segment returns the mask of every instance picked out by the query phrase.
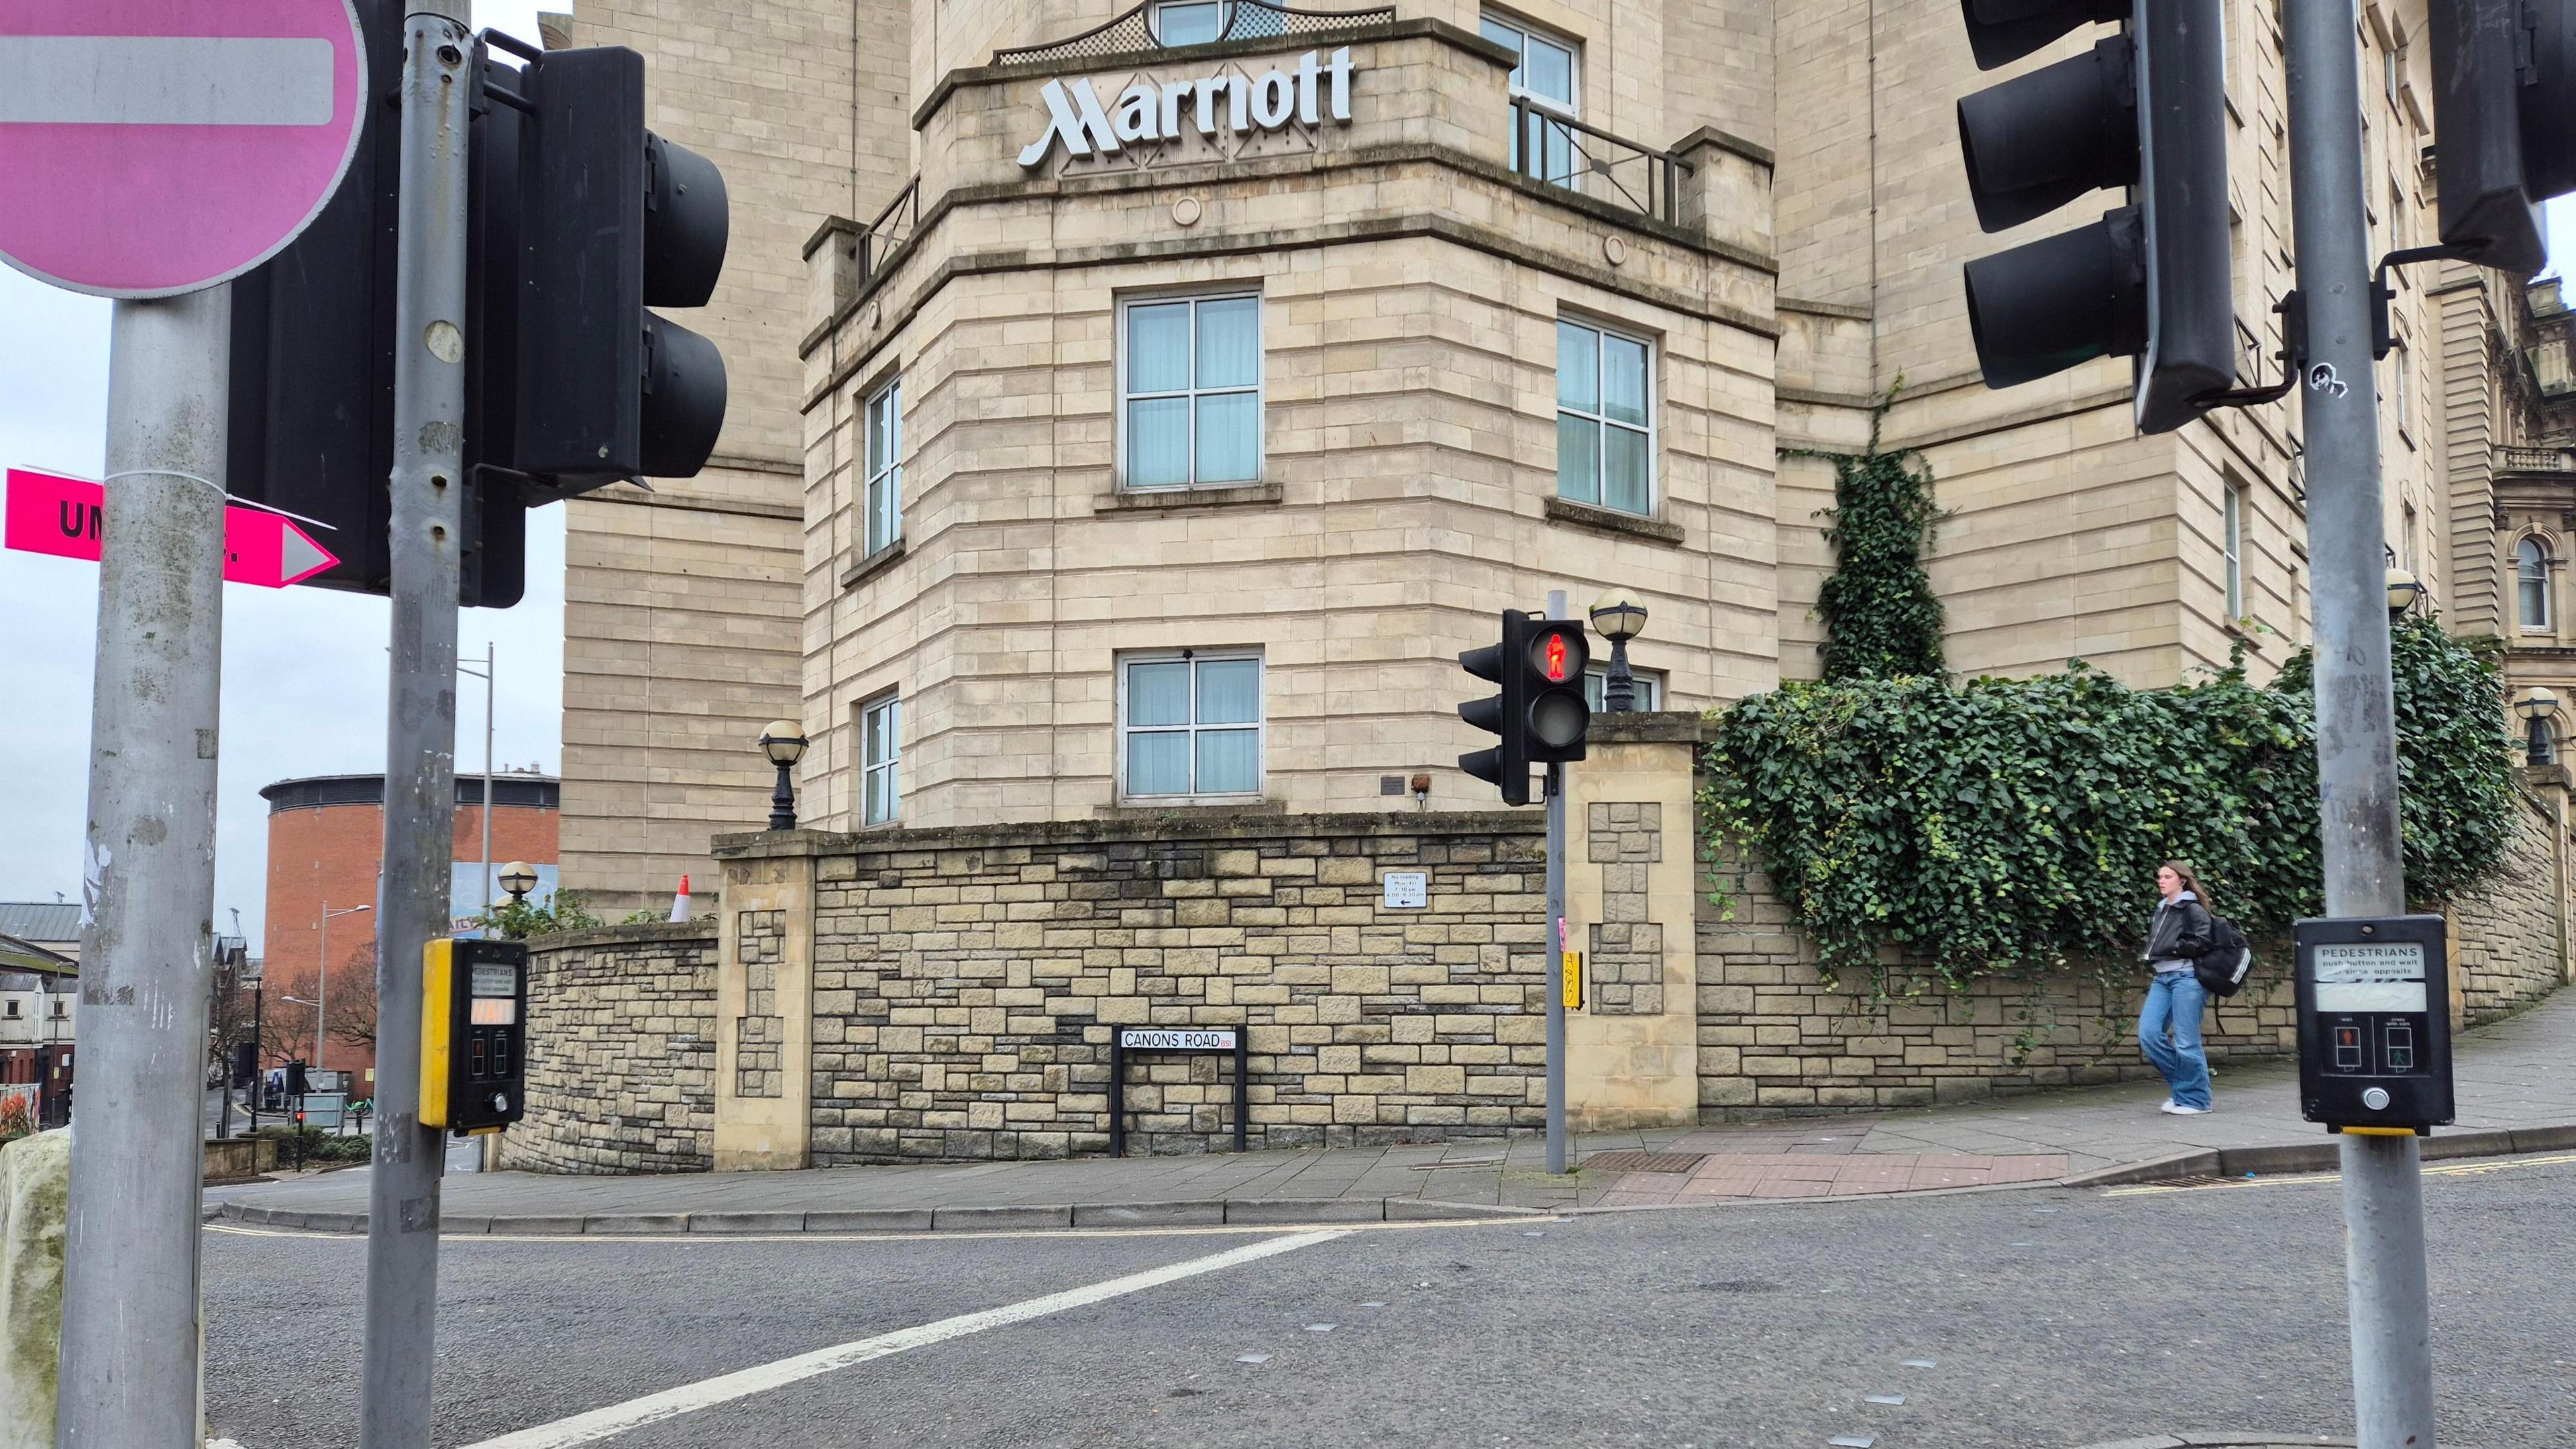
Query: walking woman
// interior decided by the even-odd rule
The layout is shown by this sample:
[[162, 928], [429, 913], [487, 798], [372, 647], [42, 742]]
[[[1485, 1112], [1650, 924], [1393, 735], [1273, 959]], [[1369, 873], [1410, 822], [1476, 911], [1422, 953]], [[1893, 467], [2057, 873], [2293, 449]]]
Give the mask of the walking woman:
[[2189, 863], [2169, 860], [2156, 872], [2160, 896], [2142, 956], [2154, 973], [2141, 1011], [2138, 1032], [2143, 1053], [2167, 1081], [2171, 1095], [2159, 1110], [2174, 1115], [2202, 1115], [2213, 1110], [2210, 1076], [2203, 1045], [2202, 1021], [2207, 995], [2196, 974], [2193, 961], [2212, 947], [2212, 923]]

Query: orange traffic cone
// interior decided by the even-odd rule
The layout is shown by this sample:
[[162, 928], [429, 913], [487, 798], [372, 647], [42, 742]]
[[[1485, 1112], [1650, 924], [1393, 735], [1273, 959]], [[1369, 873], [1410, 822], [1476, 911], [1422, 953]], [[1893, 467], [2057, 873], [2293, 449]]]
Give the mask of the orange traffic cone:
[[692, 921], [692, 907], [688, 877], [684, 874], [681, 879], [668, 919], [675, 923]]

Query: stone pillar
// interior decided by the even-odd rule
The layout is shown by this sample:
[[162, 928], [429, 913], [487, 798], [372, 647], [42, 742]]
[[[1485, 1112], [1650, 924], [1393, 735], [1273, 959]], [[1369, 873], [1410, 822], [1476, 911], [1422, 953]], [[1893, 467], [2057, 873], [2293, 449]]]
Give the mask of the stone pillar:
[[1713, 127], [1701, 127], [1675, 145], [1673, 152], [1692, 168], [1679, 187], [1681, 225], [1701, 230], [1709, 238], [1768, 258], [1775, 250], [1773, 183], [1774, 157], [1770, 149]]
[[2571, 952], [2570, 889], [2570, 788], [2576, 781], [2565, 764], [2520, 767], [2519, 773], [2524, 790], [2543, 805], [2551, 817], [2551, 896], [2555, 947], [2561, 983], [2576, 983], [2576, 952]]
[[54, 1443], [63, 1266], [71, 1133], [55, 1130], [19, 1139], [0, 1150], [0, 1449], [50, 1449]]
[[1567, 1095], [1569, 1123], [1578, 1131], [1693, 1124], [1698, 1118], [1697, 1003], [1694, 916], [1698, 877], [1693, 770], [1699, 719], [1687, 713], [1595, 715], [1587, 761], [1568, 767], [1568, 921], [1571, 937], [1584, 953], [1585, 1003], [1568, 1017]]
[[810, 1165], [815, 835], [798, 831], [722, 838], [714, 849], [725, 871], [718, 938], [713, 1163], [715, 1171], [798, 1169]]

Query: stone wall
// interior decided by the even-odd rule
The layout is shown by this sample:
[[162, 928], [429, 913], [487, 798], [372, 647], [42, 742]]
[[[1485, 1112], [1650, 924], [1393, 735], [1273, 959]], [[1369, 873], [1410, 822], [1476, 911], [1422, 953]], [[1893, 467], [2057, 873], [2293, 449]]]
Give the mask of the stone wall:
[[[817, 860], [811, 1159], [818, 1164], [910, 1157], [1045, 1157], [1106, 1151], [1108, 1046], [1121, 1025], [1249, 1028], [1251, 1144], [1271, 1147], [1486, 1135], [1542, 1125], [1542, 838], [1531, 815], [1247, 817], [1068, 823], [1010, 831], [927, 831], [852, 837]], [[1138, 1058], [1128, 1080], [1131, 1152], [1206, 1150], [1232, 1128], [1215, 1056]], [[1384, 907], [1384, 875], [1417, 870], [1428, 877], [1424, 908]]]
[[[1749, 1118], [1918, 1106], [2049, 1088], [2155, 1076], [2138, 1051], [2134, 1026], [2145, 976], [2133, 961], [2111, 962], [2100, 976], [2083, 964], [2030, 978], [1989, 977], [1957, 992], [1928, 970], [1891, 968], [1882, 983], [1847, 974], [1831, 986], [1820, 980], [1815, 953], [1757, 867], [1732, 859], [1716, 864], [1697, 921], [1700, 1103], [1706, 1116]], [[2218, 1003], [2204, 1030], [2212, 1061], [2295, 1052], [2294, 1005], [2286, 945], [2257, 944], [2256, 978], [2239, 997]]]
[[[1916, 1106], [2075, 1085], [2155, 1077], [2136, 1045], [2135, 1021], [2146, 975], [2126, 957], [2032, 976], [1988, 978], [1956, 992], [1927, 969], [1890, 968], [1884, 980], [1821, 981], [1814, 952], [1758, 868], [1731, 858], [1714, 866], [1697, 922], [1700, 1102], [1706, 1114], [1743, 1118]], [[2557, 806], [2526, 793], [2517, 799], [2519, 825], [2506, 859], [2481, 890], [2443, 908], [2452, 923], [2456, 1024], [2471, 1025], [2520, 1009], [2567, 982], [2563, 856], [2553, 843]], [[2211, 1061], [2296, 1055], [2292, 950], [2287, 939], [2257, 942], [2254, 978], [2238, 997], [2215, 1003], [2203, 1031]]]
[[2568, 981], [2569, 963], [2564, 931], [2567, 910], [2564, 845], [2556, 839], [2561, 830], [2557, 790], [2544, 789], [2540, 795], [2524, 792], [2518, 802], [2518, 829], [2507, 859], [2482, 888], [2451, 904], [2456, 995], [2464, 1022], [2474, 1024], [2517, 1011]]
[[697, 1172], [711, 1166], [714, 1056], [714, 988], [718, 922], [611, 927], [543, 937], [531, 944], [526, 1118], [502, 1136], [501, 1167], [559, 1173]]

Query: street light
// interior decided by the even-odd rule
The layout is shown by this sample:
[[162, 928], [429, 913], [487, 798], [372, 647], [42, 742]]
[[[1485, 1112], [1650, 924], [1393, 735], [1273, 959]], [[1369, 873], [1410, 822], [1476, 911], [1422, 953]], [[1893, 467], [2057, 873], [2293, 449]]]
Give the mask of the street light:
[[2514, 710], [2526, 723], [2527, 764], [2546, 765], [2555, 763], [2555, 745], [2552, 721], [2558, 702], [2554, 692], [2542, 687], [2532, 687], [2516, 698]]
[[1634, 707], [1634, 678], [1625, 649], [1629, 640], [1642, 634], [1649, 612], [1628, 590], [1616, 587], [1604, 591], [1590, 608], [1590, 619], [1595, 629], [1611, 642], [1612, 651], [1606, 674], [1603, 703], [1605, 713], [1631, 712]]
[[538, 874], [527, 862], [514, 860], [504, 866], [499, 878], [500, 885], [509, 895], [514, 903], [524, 903], [525, 898], [538, 882]]
[[[328, 923], [333, 917], [371, 911], [372, 905], [362, 905], [335, 911], [329, 908], [326, 896], [323, 901], [319, 923], [320, 941], [317, 963], [317, 996], [327, 1000], [327, 972], [328, 966], [327, 933]], [[325, 1012], [321, 1001], [315, 1001], [317, 1016], [316, 1031], [316, 1053], [312, 1064], [315, 1070], [323, 1069], [324, 1061]]]
[[2385, 571], [2386, 601], [2392, 623], [2404, 616], [2427, 591], [2425, 585], [2411, 572], [2402, 568], [2390, 567]]
[[809, 742], [797, 722], [782, 719], [771, 722], [765, 729], [758, 742], [765, 755], [778, 768], [768, 828], [772, 830], [788, 830], [796, 827], [795, 803], [791, 775], [792, 769], [806, 751]]

